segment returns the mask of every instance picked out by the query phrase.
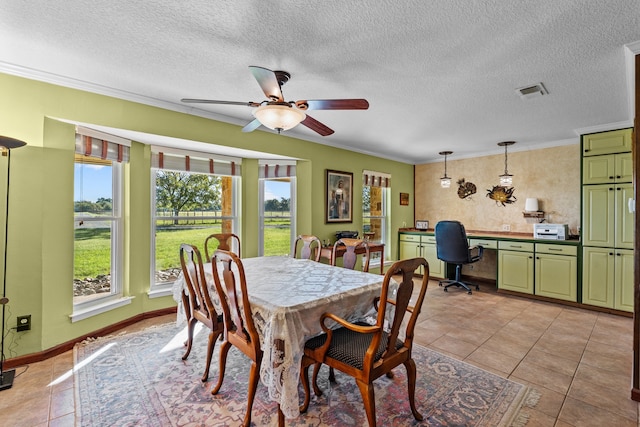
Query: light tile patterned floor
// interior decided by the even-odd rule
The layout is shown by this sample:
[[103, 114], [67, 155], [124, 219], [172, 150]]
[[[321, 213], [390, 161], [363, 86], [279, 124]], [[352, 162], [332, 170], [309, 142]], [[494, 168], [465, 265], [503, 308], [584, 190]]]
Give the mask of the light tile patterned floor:
[[[535, 408], [526, 410], [530, 416], [527, 427], [557, 426], [639, 426], [638, 403], [630, 399], [632, 355], [632, 319], [554, 304], [497, 294], [486, 285], [471, 295], [456, 289], [445, 292], [432, 280], [415, 334], [418, 343], [500, 375], [531, 386], [540, 392], [540, 398]], [[0, 392], [0, 426], [74, 426], [73, 377], [54, 385], [49, 385], [70, 370], [73, 364], [72, 351], [39, 363], [17, 368], [14, 385], [11, 389]], [[172, 315], [144, 321], [126, 329], [132, 331], [172, 320]]]

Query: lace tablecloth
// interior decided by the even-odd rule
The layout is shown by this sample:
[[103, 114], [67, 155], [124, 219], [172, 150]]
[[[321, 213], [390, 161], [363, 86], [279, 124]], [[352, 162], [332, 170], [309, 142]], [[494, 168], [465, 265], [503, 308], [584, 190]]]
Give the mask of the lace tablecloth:
[[[247, 286], [255, 324], [261, 337], [264, 354], [261, 369], [261, 382], [268, 387], [270, 398], [280, 403], [281, 409], [287, 418], [296, 418], [299, 414], [298, 385], [301, 359], [305, 341], [322, 332], [319, 320], [323, 313], [329, 311], [352, 321], [363, 318], [371, 311], [373, 299], [380, 294], [383, 276], [329, 265], [312, 261], [276, 256], [241, 259], [246, 274]], [[178, 305], [178, 322], [186, 322], [181, 297], [185, 284], [182, 274], [173, 285], [173, 295]], [[205, 272], [209, 285], [214, 287], [210, 264], [205, 264]], [[284, 352], [273, 344], [279, 340], [284, 343]], [[395, 299], [395, 281], [390, 289], [390, 298]], [[212, 297], [217, 296], [214, 290]]]

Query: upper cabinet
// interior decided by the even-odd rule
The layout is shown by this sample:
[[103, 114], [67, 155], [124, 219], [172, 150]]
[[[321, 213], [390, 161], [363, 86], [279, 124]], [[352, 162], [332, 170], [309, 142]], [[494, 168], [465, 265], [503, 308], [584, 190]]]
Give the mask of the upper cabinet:
[[633, 172], [633, 162], [631, 152], [626, 153], [592, 156], [583, 158], [583, 184], [621, 183], [626, 182], [632, 182]]
[[583, 143], [582, 151], [583, 157], [594, 156], [606, 154], [612, 154], [617, 153], [630, 152], [632, 148], [632, 128], [613, 131], [583, 135], [582, 139]]

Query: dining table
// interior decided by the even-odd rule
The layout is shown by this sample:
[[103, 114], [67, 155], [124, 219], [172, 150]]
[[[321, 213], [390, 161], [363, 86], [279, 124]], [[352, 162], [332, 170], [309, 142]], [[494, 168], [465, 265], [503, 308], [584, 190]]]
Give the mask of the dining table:
[[[297, 259], [285, 256], [265, 256], [242, 259], [253, 319], [261, 339], [261, 346], [264, 353], [260, 371], [261, 382], [267, 387], [270, 399], [278, 403], [280, 409], [286, 418], [296, 418], [299, 414], [299, 400], [298, 387], [301, 361], [305, 342], [312, 337], [322, 333], [320, 318], [323, 313], [331, 312], [352, 322], [376, 316], [373, 303], [374, 299], [379, 296], [384, 276], [343, 268], [305, 259]], [[173, 296], [178, 305], [178, 323], [186, 322], [186, 318], [182, 304], [182, 294], [187, 291], [184, 279], [181, 273], [173, 285]], [[211, 264], [207, 262], [204, 266], [206, 279], [215, 305], [220, 305], [213, 281]], [[398, 284], [392, 279], [390, 286], [390, 298], [394, 299]], [[387, 311], [393, 310], [393, 305], [387, 304]]]

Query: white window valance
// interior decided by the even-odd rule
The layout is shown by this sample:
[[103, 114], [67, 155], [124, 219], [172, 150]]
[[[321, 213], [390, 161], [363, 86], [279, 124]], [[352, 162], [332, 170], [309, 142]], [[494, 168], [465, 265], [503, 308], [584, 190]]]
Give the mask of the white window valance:
[[367, 170], [363, 170], [363, 185], [367, 186], [378, 187], [391, 187], [391, 174], [386, 173]]
[[185, 172], [190, 172], [232, 176], [241, 176], [241, 159], [237, 158], [209, 153], [187, 150], [182, 150], [158, 146], [151, 146], [152, 156], [152, 167], [160, 169]]
[[296, 175], [296, 161], [280, 160], [259, 160], [259, 178], [277, 178], [292, 177]]
[[103, 160], [110, 160], [120, 162], [129, 162], [129, 148], [131, 144], [129, 140], [113, 135], [108, 134], [84, 127], [77, 126], [76, 130], [75, 153], [93, 158], [99, 158]]

